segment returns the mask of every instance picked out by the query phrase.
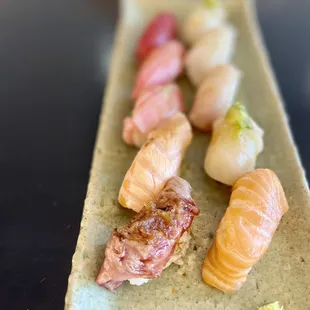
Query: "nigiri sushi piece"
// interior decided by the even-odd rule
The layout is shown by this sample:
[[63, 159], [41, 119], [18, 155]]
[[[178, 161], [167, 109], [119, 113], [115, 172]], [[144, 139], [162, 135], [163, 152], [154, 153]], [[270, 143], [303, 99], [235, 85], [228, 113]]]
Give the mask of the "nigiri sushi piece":
[[142, 133], [136, 126], [131, 117], [125, 117], [125, 118], [123, 122], [123, 128], [122, 137], [124, 142], [129, 145], [133, 145], [139, 148], [143, 145], [147, 138], [147, 134]]
[[146, 59], [146, 58], [153, 49], [158, 47], [170, 41], [171, 40], [176, 38], [177, 30], [177, 23], [176, 18], [174, 14], [169, 12], [161, 12], [154, 17], [147, 26], [144, 31], [137, 44], [136, 51], [136, 57], [139, 63]]
[[164, 269], [169, 266], [172, 262], [176, 263], [186, 252], [189, 245], [190, 235], [188, 231], [195, 216], [199, 215], [199, 209], [190, 196], [191, 188], [188, 182], [178, 177], [172, 177], [165, 185], [163, 189], [154, 200], [144, 205], [142, 203], [140, 212], [125, 226], [114, 231], [111, 236], [106, 247], [104, 261], [101, 269], [97, 277], [97, 284], [109, 290], [113, 290], [120, 286], [124, 281], [129, 280], [132, 285], [140, 285], [145, 283], [152, 279], [160, 277]]
[[197, 128], [203, 131], [211, 131], [213, 122], [217, 119], [224, 117], [228, 110], [232, 104], [240, 82], [241, 72], [231, 64], [225, 64], [216, 67], [209, 72], [206, 76], [199, 88], [195, 98], [194, 103], [189, 115], [190, 122]]
[[274, 234], [284, 213], [288, 211], [288, 204], [283, 189], [279, 180], [275, 173], [268, 169], [258, 169], [254, 171], [246, 174], [238, 180], [233, 187], [229, 205], [221, 221], [216, 234], [215, 240], [208, 252], [202, 266], [202, 278], [205, 283], [218, 289], [226, 293], [233, 293], [240, 289], [245, 282], [250, 271], [254, 264], [260, 260], [267, 250], [272, 240]]
[[139, 149], [146, 140], [149, 133], [157, 127], [157, 126], [163, 119], [168, 118], [178, 112], [182, 112], [185, 110], [183, 100], [182, 92], [178, 85], [174, 84], [168, 84], [163, 86], [157, 86], [147, 89], [140, 94], [137, 101], [131, 117], [127, 117], [124, 121], [123, 138], [126, 143], [130, 145], [135, 145]]
[[248, 114], [243, 105], [236, 103], [228, 111], [225, 118], [216, 120], [213, 125], [213, 131], [211, 141], [207, 150], [204, 164], [204, 168], [207, 174], [212, 178], [227, 185], [233, 185], [242, 175], [255, 169], [256, 161], [258, 155], [263, 149], [263, 131]]
[[170, 83], [183, 71], [184, 63], [184, 54], [185, 50], [182, 44], [176, 40], [173, 40], [153, 50], [146, 59], [141, 65], [136, 80], [134, 89], [132, 93], [132, 99], [136, 100], [141, 91], [152, 86], [164, 85]]
[[125, 176], [120, 190], [118, 199], [120, 204], [124, 207], [131, 209], [137, 212], [141, 210], [144, 204], [152, 200], [163, 188], [166, 182], [172, 177], [177, 175], [185, 152], [191, 141], [192, 137], [192, 130], [190, 124], [185, 115], [180, 112], [161, 122], [157, 128], [149, 134], [147, 140], [137, 154], [131, 166]]
[[215, 1], [208, 0], [204, 5], [197, 6], [188, 16], [182, 26], [181, 33], [182, 38], [188, 45], [192, 45], [197, 42], [200, 38], [210, 30], [221, 26], [225, 21], [227, 17], [226, 11], [223, 6], [218, 3], [211, 3]]
[[189, 51], [185, 57], [185, 66], [188, 77], [193, 84], [198, 87], [202, 82], [210, 70], [219, 65], [225, 64], [230, 62], [235, 49], [236, 31], [234, 27], [230, 25], [222, 25], [224, 26], [208, 31]]

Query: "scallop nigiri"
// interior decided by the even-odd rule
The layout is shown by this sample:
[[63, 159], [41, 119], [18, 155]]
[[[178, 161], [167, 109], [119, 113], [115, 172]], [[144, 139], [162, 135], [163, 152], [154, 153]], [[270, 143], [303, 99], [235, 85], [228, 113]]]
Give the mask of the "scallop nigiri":
[[141, 91], [152, 86], [164, 85], [172, 82], [183, 70], [183, 65], [184, 61], [183, 58], [185, 50], [182, 44], [176, 40], [172, 40], [167, 43], [155, 49], [147, 56], [146, 60], [142, 63], [138, 73], [133, 92], [132, 93], [132, 98], [136, 100]]
[[189, 118], [192, 124], [197, 128], [203, 131], [207, 131], [211, 130], [213, 122], [220, 117], [224, 117], [227, 111], [232, 104], [238, 87], [241, 76], [240, 71], [232, 65], [228, 64], [215, 67], [205, 78], [199, 88], [192, 108], [189, 115]]
[[211, 30], [204, 35], [189, 51], [185, 57], [185, 66], [188, 77], [195, 86], [199, 86], [211, 69], [212, 69], [221, 64], [229, 63], [233, 55], [235, 47], [236, 31], [234, 27], [230, 25], [225, 25], [218, 28]]
[[123, 138], [126, 143], [130, 145], [134, 145], [137, 147], [141, 147], [146, 140], [148, 135], [162, 120], [171, 116], [178, 112], [184, 112], [184, 107], [183, 98], [181, 90], [177, 84], [168, 84], [163, 86], [157, 86], [147, 89], [141, 93], [136, 103], [131, 117], [127, 117], [124, 121]]
[[234, 186], [228, 207], [216, 233], [215, 241], [209, 250], [202, 266], [202, 278], [205, 283], [215, 287], [222, 291], [231, 293], [237, 291], [245, 282], [250, 271], [254, 264], [260, 260], [267, 250], [269, 245], [283, 215], [288, 209], [288, 204], [283, 189], [279, 180], [275, 173], [268, 169], [258, 169], [245, 175], [238, 180]]
[[206, 173], [212, 178], [227, 185], [233, 185], [244, 173], [249, 172], [255, 169], [256, 161], [258, 155], [263, 149], [263, 131], [248, 114], [244, 106], [239, 103], [232, 106], [228, 111], [225, 118], [219, 119], [213, 124], [213, 131], [211, 141], [206, 154], [204, 165]]
[[205, 34], [211, 29], [217, 28], [223, 24], [226, 19], [227, 14], [225, 10], [222, 5], [210, 3], [208, 3], [212, 1], [205, 1], [207, 5], [200, 5], [195, 8], [188, 16], [182, 26], [181, 33], [182, 38], [187, 44], [192, 45], [196, 42]]
[[178, 113], [165, 120], [153, 131], [149, 134], [146, 142], [142, 147], [136, 156], [131, 166], [127, 172], [124, 179], [120, 190], [118, 199], [122, 206], [133, 210], [139, 212], [144, 204], [152, 200], [163, 188], [166, 182], [172, 177], [177, 175], [185, 152], [191, 141], [192, 137], [192, 129], [185, 115], [181, 113]]

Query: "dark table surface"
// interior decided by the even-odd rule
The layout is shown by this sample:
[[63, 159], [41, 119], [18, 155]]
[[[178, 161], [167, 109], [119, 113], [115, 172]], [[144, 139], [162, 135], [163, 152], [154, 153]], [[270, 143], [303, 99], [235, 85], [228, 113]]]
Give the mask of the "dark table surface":
[[[76, 0], [0, 0], [0, 134], [1, 138], [0, 153], [1, 182], [0, 251], [0, 309], [22, 309], [37, 310], [62, 309], [72, 257], [77, 239], [100, 109], [107, 73], [107, 62], [102, 60], [110, 54], [117, 15], [117, 0], [99, 0], [95, 2]], [[286, 105], [294, 135], [306, 170], [310, 172], [310, 37], [310, 2], [306, 0], [258, 0], [259, 17], [271, 58]]]

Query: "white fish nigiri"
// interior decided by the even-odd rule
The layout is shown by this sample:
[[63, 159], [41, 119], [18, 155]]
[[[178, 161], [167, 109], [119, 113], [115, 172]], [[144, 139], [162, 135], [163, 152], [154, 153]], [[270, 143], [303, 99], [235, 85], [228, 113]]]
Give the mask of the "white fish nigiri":
[[228, 110], [225, 118], [219, 119], [214, 123], [213, 128], [212, 138], [205, 157], [204, 167], [207, 174], [212, 178], [227, 185], [233, 185], [242, 175], [255, 169], [256, 161], [258, 155], [263, 149], [263, 131], [247, 113], [243, 105], [236, 103]]
[[212, 69], [219, 65], [229, 63], [233, 55], [235, 49], [236, 31], [234, 27], [230, 25], [225, 25], [209, 31], [189, 50], [185, 57], [185, 66], [188, 77], [195, 86], [199, 86], [211, 69]]
[[222, 6], [218, 4], [212, 5], [201, 5], [196, 7], [188, 16], [182, 26], [181, 31], [181, 37], [187, 44], [192, 45], [196, 42], [206, 33], [211, 29], [216, 28], [220, 26], [225, 22], [227, 15], [225, 10]]
[[119, 194], [118, 200], [122, 206], [138, 212], [143, 208], [144, 204], [151, 201], [161, 191], [168, 180], [177, 175], [185, 152], [191, 141], [192, 137], [192, 130], [189, 122], [184, 114], [180, 112], [163, 121], [154, 131], [149, 134], [146, 142], [138, 152], [131, 166], [127, 172], [123, 181]]
[[212, 129], [212, 124], [216, 119], [224, 117], [233, 102], [241, 77], [241, 72], [231, 64], [226, 64], [215, 67], [205, 78], [199, 88], [192, 108], [189, 115], [190, 122], [197, 128], [203, 131], [208, 131]]

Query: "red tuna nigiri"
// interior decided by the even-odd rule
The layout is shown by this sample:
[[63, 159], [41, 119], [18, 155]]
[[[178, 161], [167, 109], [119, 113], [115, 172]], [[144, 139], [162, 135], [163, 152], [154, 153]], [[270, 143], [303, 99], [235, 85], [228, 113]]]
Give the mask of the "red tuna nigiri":
[[170, 41], [171, 40], [176, 38], [177, 28], [176, 16], [172, 13], [166, 12], [161, 12], [153, 18], [146, 28], [142, 35], [137, 44], [136, 51], [136, 57], [139, 63], [146, 59], [148, 55], [153, 49], [158, 47]]

